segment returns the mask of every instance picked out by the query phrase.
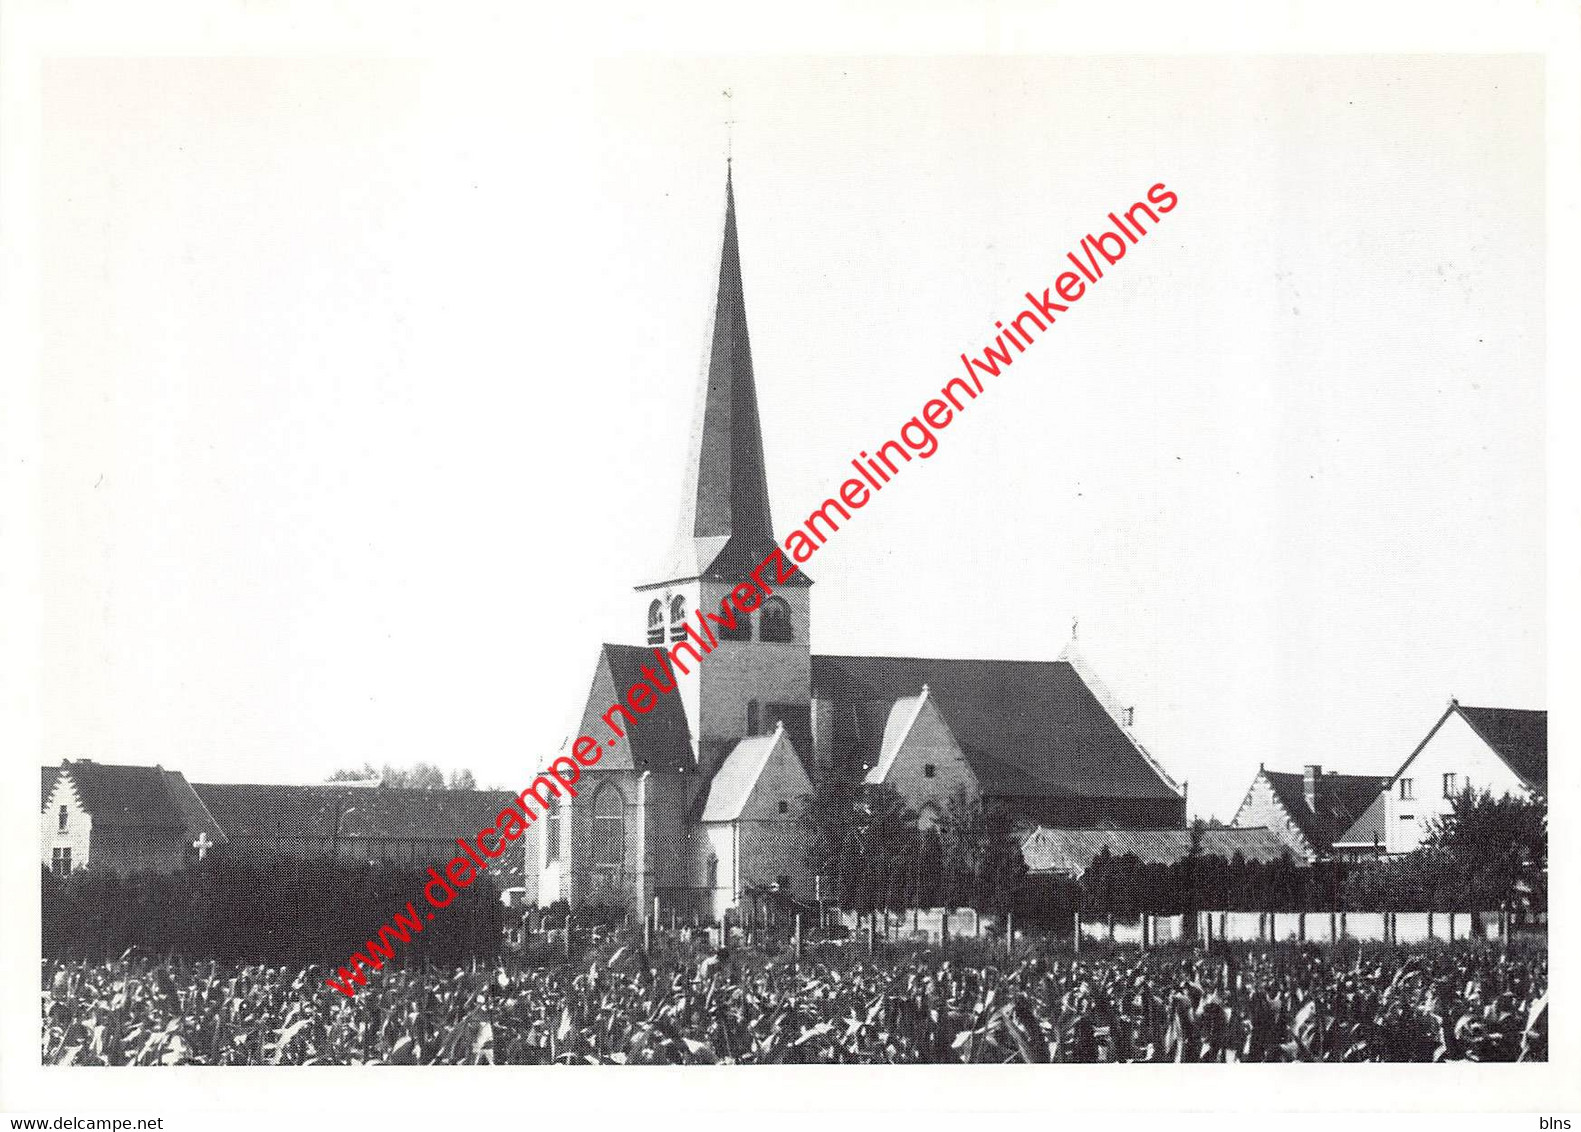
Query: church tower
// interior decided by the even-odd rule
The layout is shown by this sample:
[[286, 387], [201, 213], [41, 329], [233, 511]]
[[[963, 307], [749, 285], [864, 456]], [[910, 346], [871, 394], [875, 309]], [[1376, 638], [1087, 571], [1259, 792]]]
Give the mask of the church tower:
[[[780, 722], [804, 758], [810, 755], [809, 579], [801, 571], [767, 597], [752, 583], [752, 572], [778, 544], [772, 527], [759, 413], [745, 309], [732, 178], [727, 171], [725, 216], [715, 307], [687, 467], [687, 482], [676, 541], [656, 580], [636, 586], [646, 644], [672, 651], [689, 673], [674, 670], [704, 782], [743, 736], [772, 734]], [[741, 604], [762, 603], [731, 630], [709, 621], [715, 641], [698, 664], [680, 644], [690, 641], [700, 654], [704, 644], [686, 630], [698, 631], [699, 610], [718, 618], [726, 598], [742, 584], [756, 591]]]

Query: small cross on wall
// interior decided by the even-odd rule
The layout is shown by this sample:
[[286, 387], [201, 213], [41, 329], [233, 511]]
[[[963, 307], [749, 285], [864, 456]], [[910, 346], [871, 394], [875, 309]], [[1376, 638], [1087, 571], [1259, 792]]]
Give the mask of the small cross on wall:
[[208, 850], [214, 847], [214, 843], [208, 838], [206, 831], [202, 831], [192, 845], [197, 851], [200, 861], [206, 858], [206, 854]]

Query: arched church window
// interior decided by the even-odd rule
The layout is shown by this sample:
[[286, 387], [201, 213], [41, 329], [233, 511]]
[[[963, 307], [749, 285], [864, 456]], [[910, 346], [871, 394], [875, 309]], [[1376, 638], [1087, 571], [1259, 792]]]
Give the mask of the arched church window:
[[594, 795], [592, 825], [593, 829], [592, 862], [595, 866], [619, 867], [623, 864], [625, 844], [624, 838], [625, 800], [617, 785], [611, 781], [600, 786]]
[[[752, 637], [750, 615], [727, 603], [721, 606], [721, 613], [725, 620], [715, 624], [713, 628], [718, 638], [723, 641], [750, 641]], [[732, 609], [734, 613], [734, 626], [728, 624]]]
[[545, 863], [553, 863], [559, 861], [561, 857], [562, 814], [559, 796], [552, 796], [544, 824], [545, 830]]
[[677, 595], [670, 600], [670, 642], [678, 642], [686, 639], [685, 625], [686, 611], [686, 605], [684, 596]]
[[647, 629], [647, 640], [650, 645], [660, 645], [664, 643], [664, 606], [662, 601], [656, 599], [651, 602], [648, 610]]
[[793, 624], [789, 605], [782, 598], [770, 597], [763, 604], [760, 615], [759, 636], [761, 640], [772, 642], [788, 642], [794, 639]]

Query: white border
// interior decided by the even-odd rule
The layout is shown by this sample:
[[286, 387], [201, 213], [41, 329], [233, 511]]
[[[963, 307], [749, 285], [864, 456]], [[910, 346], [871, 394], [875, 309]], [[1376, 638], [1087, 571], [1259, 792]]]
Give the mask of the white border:
[[[1577, 623], [1577, 462], [1571, 433], [1577, 412], [1577, 169], [1581, 162], [1577, 9], [1568, 3], [1503, 4], [1342, 2], [1233, 4], [823, 3], [772, 6], [612, 4], [547, 11], [511, 4], [292, 2], [221, 0], [135, 4], [13, 0], [0, 22], [1, 342], [0, 454], [5, 472], [0, 741], [7, 760], [0, 993], [0, 1110], [44, 1115], [224, 1113], [241, 1128], [275, 1122], [266, 1113], [351, 1121], [452, 1124], [460, 1111], [500, 1125], [612, 1113], [746, 1112], [772, 1126], [791, 1110], [905, 1112], [911, 1124], [943, 1123], [955, 1113], [1048, 1110], [1255, 1112], [1515, 1111], [1575, 1114], [1581, 1107], [1581, 1029], [1577, 1023], [1575, 884], [1578, 769], [1575, 714], [1565, 690], [1579, 688], [1576, 637], [1561, 630]], [[1555, 1018], [1550, 1062], [1543, 1066], [951, 1068], [888, 1070], [784, 1068], [657, 1070], [407, 1069], [47, 1071], [39, 1067], [36, 1025], [38, 941], [33, 786], [39, 731], [34, 713], [39, 635], [36, 487], [37, 247], [35, 235], [40, 61], [59, 56], [247, 55], [421, 57], [443, 51], [508, 52], [525, 37], [562, 41], [572, 50], [606, 54], [942, 54], [1538, 53], [1546, 56], [1548, 98], [1550, 632], [1552, 844]]]

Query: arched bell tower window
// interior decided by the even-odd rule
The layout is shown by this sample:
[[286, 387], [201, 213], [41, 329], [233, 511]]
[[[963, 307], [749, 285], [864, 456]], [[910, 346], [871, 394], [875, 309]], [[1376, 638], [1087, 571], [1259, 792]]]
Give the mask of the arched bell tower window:
[[665, 636], [664, 623], [664, 606], [662, 601], [655, 599], [651, 603], [648, 610], [647, 625], [647, 640], [649, 645], [663, 645]]
[[760, 615], [759, 630], [759, 639], [769, 642], [791, 642], [794, 638], [793, 624], [790, 607], [784, 600], [778, 597], [770, 597], [763, 604]]
[[686, 605], [684, 596], [678, 595], [671, 599], [669, 608], [670, 616], [670, 642], [678, 642], [686, 639], [685, 623], [686, 613]]

